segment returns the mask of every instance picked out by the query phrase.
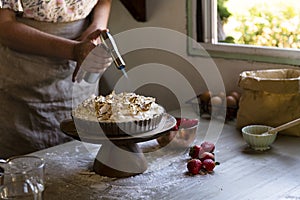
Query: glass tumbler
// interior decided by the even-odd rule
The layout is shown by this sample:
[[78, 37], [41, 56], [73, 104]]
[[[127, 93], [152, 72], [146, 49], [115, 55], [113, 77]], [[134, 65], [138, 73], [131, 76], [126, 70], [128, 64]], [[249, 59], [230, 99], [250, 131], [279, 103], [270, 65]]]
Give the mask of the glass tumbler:
[[3, 163], [1, 163], [1, 167], [4, 171], [1, 176], [0, 187], [0, 199], [21, 199], [28, 200], [26, 199], [43, 200], [43, 192], [45, 187], [44, 184], [45, 162], [42, 158], [34, 156], [18, 156], [10, 158]]

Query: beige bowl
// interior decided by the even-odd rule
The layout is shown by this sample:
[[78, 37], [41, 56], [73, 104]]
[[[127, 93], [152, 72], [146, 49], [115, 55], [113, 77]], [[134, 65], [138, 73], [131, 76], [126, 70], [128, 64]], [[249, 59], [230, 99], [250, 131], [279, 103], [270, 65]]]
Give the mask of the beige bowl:
[[266, 132], [271, 129], [272, 129], [272, 127], [263, 125], [250, 125], [243, 128], [242, 129], [242, 133], [243, 137], [246, 142], [251, 148], [255, 150], [262, 151], [270, 149], [270, 145], [274, 142], [277, 136], [277, 133], [273, 134], [267, 134]]
[[198, 119], [175, 118], [177, 122], [176, 126], [167, 133], [157, 139], [157, 141], [161, 147], [167, 146], [171, 148], [186, 148], [190, 146], [193, 142], [196, 136], [198, 126], [199, 122]]

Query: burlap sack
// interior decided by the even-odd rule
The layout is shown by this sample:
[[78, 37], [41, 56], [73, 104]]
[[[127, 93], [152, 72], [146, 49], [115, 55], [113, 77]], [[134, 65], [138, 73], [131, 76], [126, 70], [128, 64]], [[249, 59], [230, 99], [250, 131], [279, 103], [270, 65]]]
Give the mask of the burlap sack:
[[[261, 124], [275, 127], [300, 117], [300, 70], [292, 69], [272, 69], [268, 70], [246, 71], [240, 74], [239, 87], [243, 88], [243, 92], [239, 104], [239, 108], [237, 116], [237, 128], [240, 129], [246, 125], [255, 124]], [[298, 125], [280, 132], [282, 134], [297, 136], [300, 136], [300, 125]]]

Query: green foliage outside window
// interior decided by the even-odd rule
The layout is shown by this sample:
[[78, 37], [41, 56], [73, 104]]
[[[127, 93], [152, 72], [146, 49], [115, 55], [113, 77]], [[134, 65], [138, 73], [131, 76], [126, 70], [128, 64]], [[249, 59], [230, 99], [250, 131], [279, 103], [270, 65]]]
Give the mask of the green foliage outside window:
[[227, 21], [227, 20], [231, 15], [231, 13], [230, 13], [225, 5], [225, 3], [229, 0], [218, 0], [217, 3], [217, 10], [220, 17], [223, 23]]
[[243, 44], [263, 46], [268, 46], [286, 48], [300, 48], [300, 17], [298, 13], [295, 8], [291, 5], [286, 4], [282, 4], [282, 7], [279, 9], [273, 10], [275, 9], [264, 5], [259, 6], [259, 5], [254, 6], [249, 9], [248, 12], [240, 13], [233, 13], [228, 20], [228, 23], [234, 21], [234, 28], [232, 32], [226, 32], [227, 38], [233, 39], [232, 43]]

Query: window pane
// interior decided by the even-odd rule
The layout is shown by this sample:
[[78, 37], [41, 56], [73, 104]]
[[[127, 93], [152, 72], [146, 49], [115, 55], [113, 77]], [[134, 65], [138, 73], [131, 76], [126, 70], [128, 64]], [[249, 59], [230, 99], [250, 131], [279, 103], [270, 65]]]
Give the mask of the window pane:
[[261, 46], [267, 46], [285, 48], [300, 48], [300, 7], [299, 0], [222, 0], [218, 0], [218, 15], [219, 19], [218, 28], [218, 41], [221, 42]]

